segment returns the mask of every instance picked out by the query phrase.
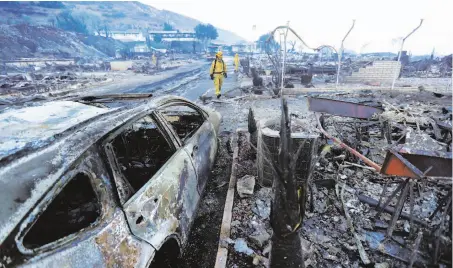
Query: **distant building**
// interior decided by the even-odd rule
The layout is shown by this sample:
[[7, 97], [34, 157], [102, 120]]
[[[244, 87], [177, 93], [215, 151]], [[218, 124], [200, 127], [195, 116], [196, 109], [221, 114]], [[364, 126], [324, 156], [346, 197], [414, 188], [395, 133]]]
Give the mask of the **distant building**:
[[131, 52], [142, 53], [147, 52], [151, 52], [145, 42], [141, 43], [137, 43], [131, 48]]
[[149, 31], [148, 33], [150, 37], [151, 40], [155, 40], [153, 39], [158, 35], [162, 37], [162, 42], [172, 42], [176, 41], [181, 42], [192, 42], [197, 40], [196, 37], [195, 32], [181, 31], [173, 30], [175, 31]]
[[247, 52], [248, 48], [247, 50], [248, 46], [245, 44], [236, 44], [231, 46], [232, 52], [237, 53], [242, 53]]
[[[113, 31], [109, 32], [109, 37], [114, 38], [112, 39], [118, 40], [124, 42], [133, 42], [146, 41], [146, 37], [144, 36], [142, 32], [135, 30], [130, 30], [126, 31]], [[100, 32], [100, 36], [106, 36], [105, 32]], [[98, 33], [95, 33], [95, 35], [99, 35]]]
[[[197, 41], [195, 32], [187, 31], [182, 31], [175, 30], [171, 31], [148, 31], [148, 35], [150, 40], [154, 41], [157, 35], [161, 37], [161, 42], [165, 42], [169, 43], [174, 42], [192, 42]], [[141, 30], [128, 30], [126, 31], [113, 31], [109, 32], [109, 37], [126, 43], [131, 42], [146, 42], [146, 37]], [[103, 36], [107, 36], [103, 31], [100, 35]], [[97, 32], [95, 35], [99, 35]], [[140, 45], [137, 49], [139, 49]]]
[[397, 57], [397, 54], [389, 52], [376, 52], [372, 53], [363, 53], [359, 55], [359, 58], [362, 60], [374, 61], [375, 60], [395, 60], [395, 57]]
[[141, 43], [137, 43], [131, 48], [131, 52], [139, 54], [154, 52], [166, 53], [167, 51], [167, 49], [156, 48], [152, 47], [148, 48], [148, 47], [145, 42]]
[[[194, 51], [194, 42], [198, 42], [195, 32], [189, 31], [180, 31], [176, 30], [168, 31], [152, 30], [154, 31], [148, 31], [148, 36], [150, 41], [152, 41], [153, 46], [170, 48], [175, 49], [189, 51]], [[130, 52], [137, 54], [144, 54], [159, 50], [159, 52], [165, 53], [166, 49], [160, 48], [160, 49], [151, 47], [151, 51], [148, 47], [146, 33], [144, 36], [144, 32], [140, 30], [129, 30], [125, 31], [113, 31], [109, 32], [109, 37], [120, 41], [125, 43], [129, 43], [130, 48]], [[159, 44], [155, 41], [157, 36], [159, 36], [160, 40]], [[106, 36], [105, 33], [101, 33], [100, 36]], [[95, 35], [99, 35], [97, 32]]]

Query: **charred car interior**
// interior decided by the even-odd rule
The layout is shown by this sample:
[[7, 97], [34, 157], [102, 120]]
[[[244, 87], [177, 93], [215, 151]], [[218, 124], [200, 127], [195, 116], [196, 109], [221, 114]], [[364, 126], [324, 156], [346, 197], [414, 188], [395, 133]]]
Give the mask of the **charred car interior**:
[[100, 203], [92, 187], [89, 176], [84, 173], [77, 173], [55, 198], [28, 231], [23, 240], [23, 245], [28, 248], [33, 249], [55, 241], [71, 234], [76, 233], [94, 223], [100, 217]]
[[135, 192], [139, 190], [161, 167], [173, 154], [175, 150], [166, 139], [155, 123], [151, 116], [146, 116], [138, 120], [128, 127], [120, 134], [113, 139], [112, 144], [118, 163], [123, 174]]

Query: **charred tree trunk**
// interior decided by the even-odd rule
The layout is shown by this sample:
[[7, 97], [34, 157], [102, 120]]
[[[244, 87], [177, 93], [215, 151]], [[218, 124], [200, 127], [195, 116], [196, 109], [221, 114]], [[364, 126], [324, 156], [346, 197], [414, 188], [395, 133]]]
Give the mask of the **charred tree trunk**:
[[299, 268], [304, 266], [301, 244], [298, 230], [302, 223], [303, 211], [304, 209], [300, 198], [306, 195], [302, 194], [305, 191], [298, 186], [294, 174], [294, 162], [297, 158], [297, 155], [291, 160], [292, 145], [290, 125], [290, 121], [286, 99], [282, 98], [282, 110], [280, 130], [280, 145], [278, 167], [274, 167], [275, 173], [273, 183], [273, 189], [274, 197], [272, 201], [270, 219], [273, 230], [271, 255], [270, 260], [270, 268], [276, 267]]

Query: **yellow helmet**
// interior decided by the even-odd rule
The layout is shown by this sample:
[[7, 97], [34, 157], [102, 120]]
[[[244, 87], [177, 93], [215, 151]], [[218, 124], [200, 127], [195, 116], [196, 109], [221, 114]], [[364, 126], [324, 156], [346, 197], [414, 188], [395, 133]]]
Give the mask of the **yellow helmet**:
[[222, 57], [223, 56], [223, 52], [222, 51], [218, 51], [216, 54], [216, 57]]

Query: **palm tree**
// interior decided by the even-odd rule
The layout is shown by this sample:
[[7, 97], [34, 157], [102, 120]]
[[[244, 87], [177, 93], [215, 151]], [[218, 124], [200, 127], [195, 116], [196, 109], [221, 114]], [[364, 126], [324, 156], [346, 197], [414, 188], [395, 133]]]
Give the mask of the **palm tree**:
[[278, 166], [274, 166], [274, 170], [273, 191], [274, 195], [271, 205], [271, 212], [270, 219], [273, 230], [272, 243], [272, 247], [270, 259], [270, 267], [280, 267], [297, 268], [304, 267], [303, 255], [299, 233], [298, 231], [302, 224], [303, 218], [305, 211], [306, 189], [306, 185], [298, 185], [295, 176], [295, 168], [297, 159], [303, 146], [299, 146], [296, 154], [292, 156], [292, 143], [290, 125], [290, 121], [286, 99], [282, 96], [282, 109], [280, 131], [280, 148], [278, 162]]

